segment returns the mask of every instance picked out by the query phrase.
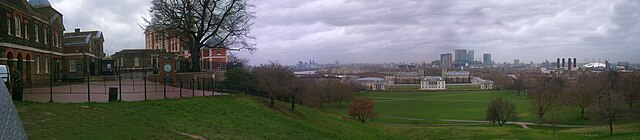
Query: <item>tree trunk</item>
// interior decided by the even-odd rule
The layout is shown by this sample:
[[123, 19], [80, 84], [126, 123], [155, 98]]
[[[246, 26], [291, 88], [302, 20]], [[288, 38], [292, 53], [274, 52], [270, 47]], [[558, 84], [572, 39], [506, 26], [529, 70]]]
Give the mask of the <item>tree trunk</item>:
[[537, 119], [536, 123], [538, 124], [542, 124], [543, 122], [543, 115], [537, 115]]
[[192, 47], [191, 45], [189, 52], [190, 50], [191, 60], [191, 71], [193, 72], [197, 72], [201, 71], [200, 62], [201, 55], [200, 54], [200, 43], [194, 40], [192, 44], [191, 42]]
[[584, 112], [585, 108], [583, 106], [581, 109], [581, 118], [584, 119]]
[[292, 94], [291, 101], [291, 110], [294, 111], [295, 111], [295, 94]]
[[610, 135], [613, 135], [613, 127], [612, 124], [613, 126], [613, 121], [611, 120], [609, 121]]
[[271, 96], [270, 103], [270, 107], [273, 108], [274, 107], [274, 103], [275, 97]]

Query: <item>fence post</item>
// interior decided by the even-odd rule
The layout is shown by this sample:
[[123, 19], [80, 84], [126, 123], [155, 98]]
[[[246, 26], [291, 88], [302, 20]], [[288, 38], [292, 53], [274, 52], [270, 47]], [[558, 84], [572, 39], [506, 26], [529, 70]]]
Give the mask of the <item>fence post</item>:
[[164, 99], [168, 98], [167, 97], [166, 92], [166, 78], [163, 78], [163, 87], [164, 85], [163, 91]]
[[216, 95], [215, 94], [215, 92], [214, 88], [215, 84], [213, 78], [210, 78], [210, 88], [212, 96]]
[[53, 89], [52, 91], [53, 85], [53, 73], [48, 74], [50, 75], [49, 78], [50, 78], [49, 81], [49, 85], [50, 97], [50, 101], [48, 102], [53, 102], [53, 97], [52, 93], [53, 95]]
[[203, 85], [205, 80], [206, 79], [202, 78], [200, 85], [202, 91], [202, 95], [204, 98], [205, 94], [205, 85]]
[[110, 93], [107, 91], [108, 89], [106, 82], [107, 80], [106, 81], [106, 76], [101, 76], [103, 80], [103, 81], [105, 92], [106, 94]]
[[179, 79], [179, 90], [180, 98], [182, 98], [182, 88], [183, 84], [182, 79]]
[[90, 81], [91, 83], [90, 79], [90, 75], [88, 76], [87, 77], [87, 87], [88, 85], [87, 89], [88, 93], [87, 91], [88, 97], [87, 95], [88, 102], [91, 102], [91, 100], [90, 96], [91, 98], [90, 93]]
[[144, 100], [147, 100], [147, 88], [146, 85], [147, 87], [146, 81], [147, 83], [147, 77], [145, 77], [147, 76], [143, 77], [144, 91]]
[[118, 75], [119, 90], [118, 95], [119, 93], [119, 99], [117, 100], [121, 101], [122, 99], [122, 85], [121, 80], [122, 76]]
[[195, 86], [194, 85], [195, 81], [192, 76], [191, 84], [190, 84], [192, 91], [192, 97], [195, 97]]

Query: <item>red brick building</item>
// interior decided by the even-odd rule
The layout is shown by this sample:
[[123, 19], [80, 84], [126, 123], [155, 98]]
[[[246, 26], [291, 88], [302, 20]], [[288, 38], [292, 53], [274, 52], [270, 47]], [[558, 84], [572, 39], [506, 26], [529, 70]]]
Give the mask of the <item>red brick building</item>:
[[159, 32], [157, 32], [151, 29], [146, 29], [145, 32], [145, 48], [151, 50], [163, 50], [166, 52], [174, 53], [179, 56], [186, 56], [184, 55], [189, 53], [185, 53], [187, 46], [179, 37], [171, 37], [166, 34]]
[[201, 57], [202, 55], [201, 62], [201, 67], [202, 71], [224, 71], [227, 63], [227, 50], [224, 48], [214, 48], [202, 47], [201, 50]]
[[61, 42], [64, 29], [62, 14], [53, 8], [47, 0], [32, 0], [28, 2], [25, 0], [0, 0], [0, 64], [15, 68], [22, 73], [21, 77], [27, 81], [47, 81], [51, 76], [57, 80], [60, 76], [61, 62], [64, 55], [62, 52], [63, 47]]

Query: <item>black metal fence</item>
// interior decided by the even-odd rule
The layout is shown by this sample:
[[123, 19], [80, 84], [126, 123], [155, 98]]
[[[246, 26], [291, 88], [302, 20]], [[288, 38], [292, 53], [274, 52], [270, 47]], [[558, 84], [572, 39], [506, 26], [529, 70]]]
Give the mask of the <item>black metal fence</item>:
[[14, 76], [7, 85], [12, 91], [13, 95], [21, 96], [21, 100], [39, 102], [53, 102], [68, 103], [91, 102], [126, 101], [139, 101], [160, 99], [177, 98], [200, 96], [211, 96], [221, 94], [214, 92], [217, 86], [214, 78], [193, 78], [161, 77], [150, 72], [121, 71], [116, 73], [116, 75], [106, 76], [86, 76], [82, 74], [78, 75], [66, 74], [68, 75], [54, 75], [42, 74], [20, 75], [22, 84], [14, 82]]

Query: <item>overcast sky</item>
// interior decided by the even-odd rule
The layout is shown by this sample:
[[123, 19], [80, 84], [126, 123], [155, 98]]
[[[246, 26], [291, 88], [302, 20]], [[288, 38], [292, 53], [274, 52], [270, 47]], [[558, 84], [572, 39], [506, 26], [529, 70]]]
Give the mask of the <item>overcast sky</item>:
[[[553, 61], [558, 57], [577, 57], [580, 62], [584, 62], [586, 58], [600, 60], [640, 62], [640, 0], [252, 0], [257, 17], [252, 30], [258, 50], [253, 53], [240, 53], [241, 56], [249, 58], [252, 64], [257, 64], [275, 61], [286, 64], [294, 64], [298, 61], [314, 60], [319, 63], [333, 63], [337, 60], [342, 63], [361, 62], [377, 63], [388, 62], [417, 62], [438, 60], [441, 53], [453, 53], [454, 49], [474, 49], [476, 59], [481, 59], [482, 53], [491, 53], [495, 62], [512, 62], [516, 57], [523, 62], [541, 62], [546, 59]], [[142, 17], [148, 17], [149, 0], [50, 0], [53, 6], [63, 14], [67, 31], [71, 31], [77, 27], [84, 29], [104, 31], [106, 53], [111, 54], [124, 48], [144, 48], [144, 35], [138, 25], [143, 24]]]

